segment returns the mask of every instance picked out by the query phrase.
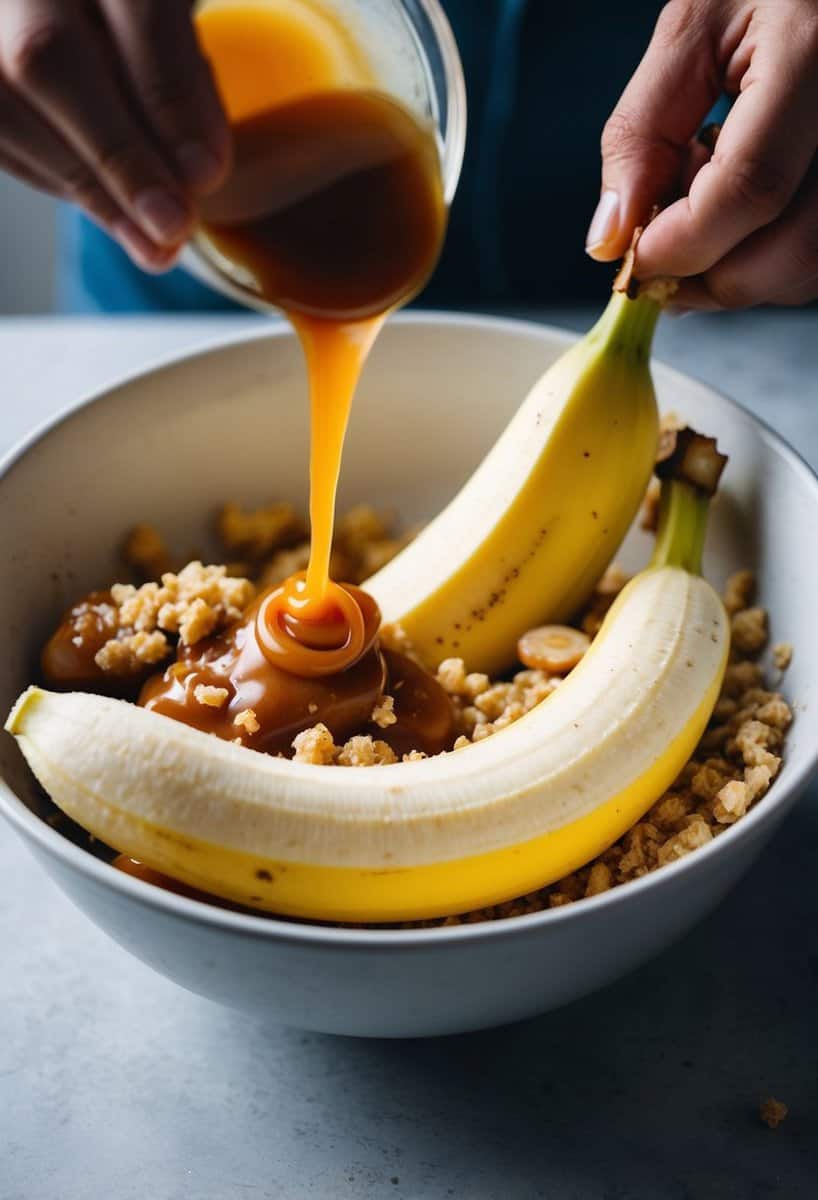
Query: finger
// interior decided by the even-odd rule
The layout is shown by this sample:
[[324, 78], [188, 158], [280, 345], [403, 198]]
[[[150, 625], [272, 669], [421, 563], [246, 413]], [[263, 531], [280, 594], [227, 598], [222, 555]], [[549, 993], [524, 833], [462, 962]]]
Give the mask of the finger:
[[53, 129], [23, 101], [0, 82], [0, 163], [24, 182], [57, 197], [80, 205], [88, 215], [115, 237], [139, 266], [150, 271], [166, 269], [171, 260], [168, 251], [152, 242], [130, 221], [101, 185], [88, 167]]
[[778, 306], [795, 307], [809, 304], [818, 299], [818, 277], [809, 282], [778, 296], [770, 302]]
[[145, 235], [159, 245], [178, 247], [190, 232], [193, 218], [189, 203], [170, 170], [128, 108], [96, 33], [77, 5], [57, 0], [3, 0], [3, 35], [0, 41], [0, 65], [6, 78], [59, 133], [91, 169], [106, 192]]
[[206, 192], [218, 186], [228, 169], [230, 138], [227, 124], [208, 64], [198, 45], [191, 16], [191, 0], [101, 0], [101, 7], [125, 68], [137, 102], [183, 181], [197, 191]]
[[679, 176], [679, 189], [682, 194], [687, 194], [696, 176], [705, 164], [710, 160], [712, 153], [697, 137], [691, 140], [683, 160]]
[[686, 307], [732, 309], [744, 308], [763, 303], [789, 303], [789, 297], [802, 295], [810, 299], [818, 290], [818, 162], [817, 158], [795, 200], [778, 220], [753, 235], [697, 280], [684, 281], [673, 301]]
[[635, 226], [644, 223], [654, 205], [663, 205], [677, 193], [678, 181], [691, 139], [720, 92], [712, 29], [703, 19], [693, 20], [689, 15], [690, 4], [677, 0], [664, 7], [645, 55], [606, 124], [602, 138], [602, 196], [586, 237], [586, 251], [595, 259], [608, 262], [624, 254]]
[[688, 276], [705, 272], [757, 230], [771, 223], [782, 213], [803, 180], [818, 143], [814, 114], [818, 109], [818, 78], [806, 55], [807, 38], [787, 43], [770, 36], [757, 49], [743, 88], [724, 123], [712, 159], [696, 174], [687, 196], [660, 213], [641, 239], [637, 256], [637, 271], [644, 277], [663, 275]]

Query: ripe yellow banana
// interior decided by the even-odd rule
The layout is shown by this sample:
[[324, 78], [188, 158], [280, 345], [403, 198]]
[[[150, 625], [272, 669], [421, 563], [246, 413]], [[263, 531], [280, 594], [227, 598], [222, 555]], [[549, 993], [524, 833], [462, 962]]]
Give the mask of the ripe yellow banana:
[[616, 291], [596, 326], [558, 360], [536, 384], [496, 444], [457, 496], [408, 548], [367, 581], [366, 588], [377, 600], [386, 624], [399, 624], [422, 659], [432, 668], [448, 656], [463, 657], [471, 670], [497, 675], [514, 661], [517, 638], [527, 629], [550, 621], [564, 621], [580, 608], [620, 544], [640, 504], [654, 462], [657, 440], [657, 413], [649, 366], [649, 350], [660, 305], [647, 295], [634, 299]]
[[424, 761], [374, 768], [316, 767], [264, 756], [121, 701], [82, 693], [54, 694], [32, 687], [21, 696], [7, 723], [39, 781], [61, 809], [104, 842], [177, 879], [240, 904], [302, 917], [346, 921], [396, 921], [460, 912], [525, 894], [572, 871], [606, 848], [639, 818], [672, 782], [690, 755], [706, 725], [719, 691], [728, 651], [728, 622], [720, 599], [698, 572], [708, 504], [688, 484], [666, 481], [654, 562], [622, 591], [586, 656], [554, 693], [519, 721], [475, 745]]

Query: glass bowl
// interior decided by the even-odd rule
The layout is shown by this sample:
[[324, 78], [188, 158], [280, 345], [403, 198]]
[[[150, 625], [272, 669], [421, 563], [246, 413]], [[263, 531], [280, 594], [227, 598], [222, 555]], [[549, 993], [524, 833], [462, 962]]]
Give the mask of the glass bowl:
[[[395, 99], [420, 119], [431, 122], [436, 127], [444, 198], [449, 206], [456, 191], [464, 155], [467, 118], [465, 83], [457, 45], [439, 0], [321, 0], [322, 6], [339, 15], [365, 55], [380, 90]], [[277, 310], [241, 281], [241, 271], [224, 259], [206, 238], [196, 232], [180, 257], [179, 265], [205, 285], [249, 308], [267, 312]], [[199, 0], [197, 10], [213, 4], [224, 5], [232, 0]]]

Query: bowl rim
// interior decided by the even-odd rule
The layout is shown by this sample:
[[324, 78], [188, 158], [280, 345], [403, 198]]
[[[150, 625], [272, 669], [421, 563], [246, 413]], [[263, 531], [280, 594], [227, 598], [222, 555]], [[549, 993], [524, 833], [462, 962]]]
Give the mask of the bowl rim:
[[[251, 938], [330, 949], [388, 950], [445, 948], [455, 942], [473, 942], [533, 933], [541, 927], [578, 921], [604, 909], [625, 904], [683, 876], [703, 870], [721, 848], [752, 839], [757, 830], [774, 819], [777, 812], [793, 802], [818, 768], [818, 742], [798, 766], [785, 772], [769, 795], [743, 818], [707, 844], [675, 862], [578, 903], [522, 915], [458, 925], [406, 929], [388, 928], [339, 927], [269, 914], [236, 912], [168, 891], [119, 871], [74, 843], [33, 813], [0, 776], [0, 812], [24, 838], [73, 870], [147, 908], [156, 909], [170, 917]], [[249, 328], [229, 332], [214, 342], [162, 354], [137, 371], [130, 371], [59, 409], [16, 443], [0, 460], [0, 483], [18, 461], [53, 430], [87, 407], [104, 403], [127, 386], [192, 361], [218, 355], [242, 343], [296, 335], [285, 322], [254, 321]], [[568, 347], [582, 335], [536, 320], [432, 309], [398, 313], [389, 324], [476, 328], [531, 335]], [[757, 427], [763, 442], [778, 453], [814, 493], [818, 506], [818, 476], [804, 459], [772, 426], [736, 401], [700, 379], [653, 358], [662, 375], [702, 387], [743, 421]]]

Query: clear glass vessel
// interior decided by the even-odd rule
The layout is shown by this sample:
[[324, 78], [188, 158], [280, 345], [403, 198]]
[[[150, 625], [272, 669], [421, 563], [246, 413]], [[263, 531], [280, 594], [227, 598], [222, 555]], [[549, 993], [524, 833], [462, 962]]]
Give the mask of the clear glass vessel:
[[[399, 101], [407, 110], [436, 127], [443, 193], [448, 206], [455, 195], [463, 159], [467, 124], [465, 84], [457, 45], [439, 0], [319, 0], [323, 7], [339, 17], [367, 58], [379, 90]], [[242, 271], [223, 257], [203, 235], [195, 234], [180, 258], [180, 265], [205, 284], [245, 306], [269, 312], [273, 307], [242, 282]], [[210, 4], [229, 4], [234, 0], [199, 0], [199, 10]]]

